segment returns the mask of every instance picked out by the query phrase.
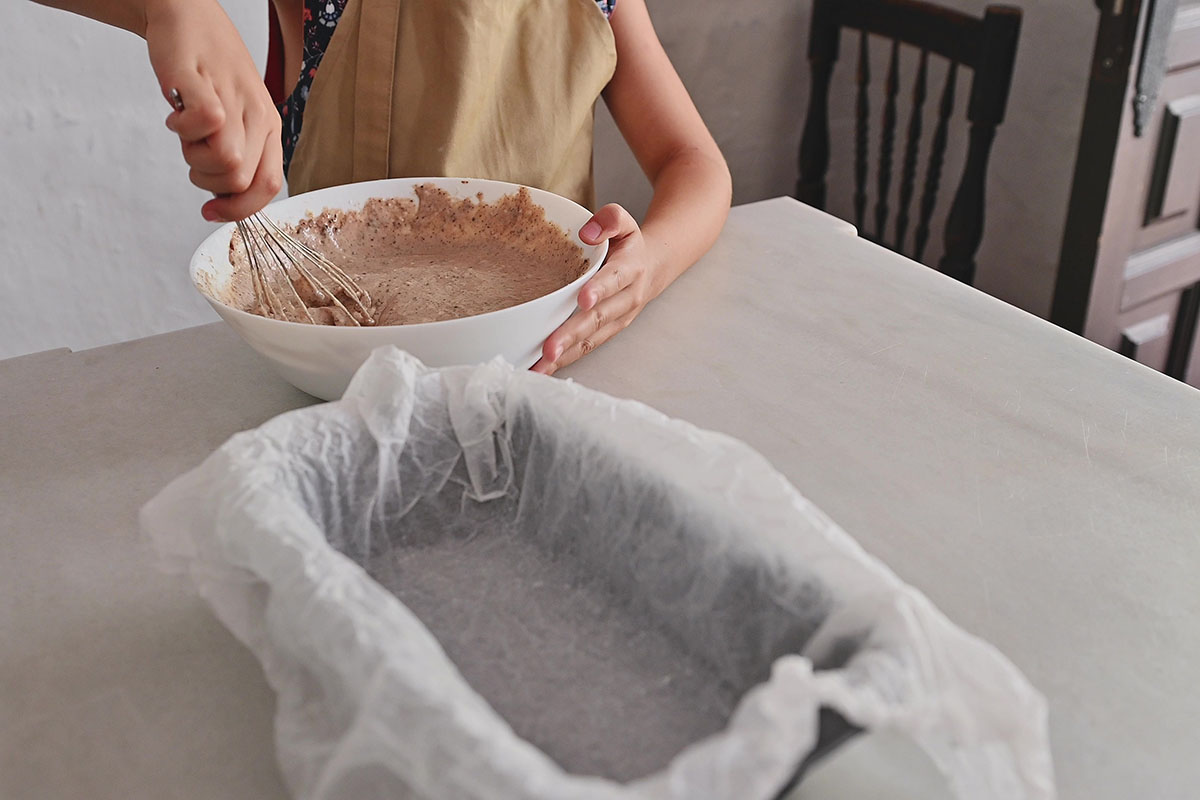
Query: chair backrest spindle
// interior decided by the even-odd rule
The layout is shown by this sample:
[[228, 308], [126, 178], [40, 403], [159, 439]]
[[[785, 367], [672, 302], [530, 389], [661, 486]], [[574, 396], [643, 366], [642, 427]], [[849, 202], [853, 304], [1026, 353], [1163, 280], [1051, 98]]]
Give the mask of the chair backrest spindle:
[[894, 246], [897, 251], [903, 251], [909, 227], [911, 204], [915, 189], [916, 174], [923, 123], [924, 106], [927, 96], [928, 69], [929, 51], [922, 49], [917, 74], [914, 82], [912, 96], [912, 108], [907, 137], [900, 189]]
[[947, 147], [949, 122], [954, 110], [957, 79], [957, 63], [951, 62], [948, 70], [939, 108], [938, 120], [931, 149], [921, 200], [919, 221], [915, 236], [914, 258], [921, 262], [929, 238], [931, 221], [936, 202], [945, 155]]
[[899, 40], [893, 40], [889, 68], [885, 84], [885, 99], [881, 130], [879, 165], [875, 213], [875, 240], [881, 243], [885, 242], [886, 232], [886, 224], [889, 212], [889, 199], [892, 176], [896, 126], [897, 122], [897, 96], [899, 92]]

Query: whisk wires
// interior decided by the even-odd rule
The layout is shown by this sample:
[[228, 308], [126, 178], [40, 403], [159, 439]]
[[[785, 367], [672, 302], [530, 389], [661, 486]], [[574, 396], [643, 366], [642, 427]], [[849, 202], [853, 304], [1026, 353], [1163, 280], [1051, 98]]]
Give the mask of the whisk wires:
[[255, 296], [263, 313], [281, 320], [316, 323], [312, 308], [331, 307], [338, 310], [342, 323], [356, 326], [373, 325], [370, 295], [339, 267], [318, 251], [285, 231], [271, 219], [259, 213], [236, 223], [246, 251]]

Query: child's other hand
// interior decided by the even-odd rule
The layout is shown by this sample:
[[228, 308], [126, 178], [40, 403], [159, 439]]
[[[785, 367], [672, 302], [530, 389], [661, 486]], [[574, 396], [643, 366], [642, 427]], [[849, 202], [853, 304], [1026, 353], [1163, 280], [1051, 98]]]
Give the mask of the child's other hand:
[[166, 98], [174, 87], [183, 99], [184, 110], [171, 112], [166, 121], [167, 127], [179, 136], [192, 183], [219, 196], [203, 205], [201, 214], [210, 221], [236, 221], [258, 211], [275, 197], [283, 183], [280, 119], [263, 81], [236, 28], [215, 0], [158, 0], [146, 3], [146, 37], [151, 63]]
[[662, 291], [654, 282], [655, 271], [649, 261], [649, 253], [638, 224], [626, 210], [619, 205], [611, 204], [600, 209], [580, 231], [580, 237], [585, 243], [594, 245], [608, 239], [610, 247], [606, 263], [580, 291], [578, 305], [580, 310], [549, 336], [544, 344], [541, 358], [531, 369], [549, 375], [592, 351], [629, 325], [651, 299]]

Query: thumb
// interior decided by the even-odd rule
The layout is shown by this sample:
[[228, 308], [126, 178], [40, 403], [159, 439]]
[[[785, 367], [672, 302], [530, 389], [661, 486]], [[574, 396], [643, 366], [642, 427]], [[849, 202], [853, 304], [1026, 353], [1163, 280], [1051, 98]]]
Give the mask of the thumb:
[[638, 225], [632, 216], [621, 206], [617, 204], [609, 204], [598, 210], [587, 223], [582, 226], [579, 232], [580, 239], [586, 244], [595, 245], [610, 239], [621, 238], [637, 231]]

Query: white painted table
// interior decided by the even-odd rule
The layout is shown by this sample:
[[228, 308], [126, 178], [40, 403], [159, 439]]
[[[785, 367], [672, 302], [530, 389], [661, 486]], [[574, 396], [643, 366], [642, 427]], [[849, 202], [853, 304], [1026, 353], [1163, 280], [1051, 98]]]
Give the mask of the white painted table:
[[[1200, 488], [1200, 393], [852, 236], [850, 228], [788, 199], [735, 208], [717, 247], [622, 335], [565, 373], [582, 383], [741, 438], [758, 449], [844, 528], [964, 627], [998, 645], [1048, 697], [1061, 797], [1094, 800], [1195, 798], [1200, 780]], [[229, 331], [218, 324], [76, 354], [61, 350], [0, 362], [0, 799], [284, 798], [273, 759], [270, 692], [255, 663], [183, 583], [160, 574], [134, 523], [138, 507], [172, 477], [197, 463], [228, 436], [311, 400], [278, 379]], [[933, 798], [945, 794], [903, 744], [875, 736], [850, 745], [812, 774], [799, 798]]]

